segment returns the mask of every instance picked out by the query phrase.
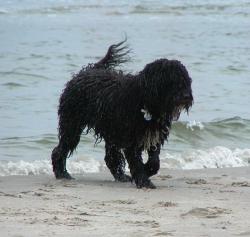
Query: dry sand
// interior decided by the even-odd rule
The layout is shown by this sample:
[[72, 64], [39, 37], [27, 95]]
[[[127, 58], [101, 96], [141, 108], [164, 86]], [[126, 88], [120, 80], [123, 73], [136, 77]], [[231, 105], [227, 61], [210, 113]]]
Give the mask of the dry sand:
[[0, 237], [10, 236], [14, 237], [55, 236], [126, 236], [130, 237], [151, 236], [186, 236], [190, 237], [201, 236], [250, 236], [250, 168], [231, 168], [229, 169], [213, 169], [180, 171], [162, 169], [160, 174], [152, 179], [157, 186], [157, 190], [136, 189], [132, 183], [120, 183], [114, 182], [108, 172], [93, 174], [87, 174], [83, 176], [75, 176], [76, 180], [70, 181], [59, 181], [50, 176], [12, 176], [0, 178]]

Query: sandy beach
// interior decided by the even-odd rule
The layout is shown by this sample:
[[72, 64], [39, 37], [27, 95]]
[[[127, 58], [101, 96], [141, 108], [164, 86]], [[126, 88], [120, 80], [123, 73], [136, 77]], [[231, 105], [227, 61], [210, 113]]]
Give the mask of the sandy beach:
[[157, 186], [157, 190], [136, 189], [132, 183], [122, 183], [114, 182], [111, 176], [106, 171], [96, 174], [87, 174], [83, 176], [75, 176], [76, 180], [70, 181], [55, 180], [53, 176], [9, 176], [0, 178], [0, 237], [10, 236], [14, 237], [55, 236], [132, 236], [136, 237], [147, 236], [250, 236], [250, 168], [228, 168], [226, 169], [182, 170], [170, 170], [162, 169], [160, 173], [152, 179]]

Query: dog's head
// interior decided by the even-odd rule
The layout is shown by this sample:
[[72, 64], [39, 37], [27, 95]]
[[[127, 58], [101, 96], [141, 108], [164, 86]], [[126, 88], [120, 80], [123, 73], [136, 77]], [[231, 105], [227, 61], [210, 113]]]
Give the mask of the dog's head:
[[145, 107], [152, 117], [156, 119], [167, 116], [168, 117], [164, 118], [170, 121], [178, 119], [180, 114], [182, 110], [186, 110], [188, 112], [193, 103], [193, 98], [191, 86], [192, 81], [184, 65], [182, 65], [179, 61], [175, 60], [160, 59], [146, 65], [144, 69], [140, 73], [141, 85], [144, 92], [144, 103]]

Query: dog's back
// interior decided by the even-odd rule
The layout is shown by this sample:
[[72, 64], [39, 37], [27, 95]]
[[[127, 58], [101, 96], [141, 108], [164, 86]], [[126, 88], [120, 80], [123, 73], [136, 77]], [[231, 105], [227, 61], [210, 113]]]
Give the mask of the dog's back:
[[126, 46], [122, 46], [125, 41], [110, 46], [105, 56], [101, 60], [94, 64], [90, 64], [86, 67], [82, 68], [79, 73], [74, 75], [72, 79], [67, 84], [60, 98], [58, 111], [59, 119], [59, 139], [69, 142], [70, 152], [72, 153], [76, 145], [79, 141], [80, 135], [86, 127], [87, 134], [91, 129], [94, 129], [97, 140], [105, 136], [105, 133], [110, 133], [108, 125], [111, 116], [115, 116], [114, 111], [117, 111], [115, 107], [120, 96], [119, 90], [127, 79], [123, 78], [123, 73], [119, 70], [115, 70], [115, 67], [127, 61], [128, 57], [127, 55], [129, 51]]

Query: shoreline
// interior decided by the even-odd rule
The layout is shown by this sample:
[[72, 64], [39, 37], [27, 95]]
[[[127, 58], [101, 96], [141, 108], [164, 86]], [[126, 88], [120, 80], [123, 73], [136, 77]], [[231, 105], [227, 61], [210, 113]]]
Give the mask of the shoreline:
[[77, 179], [71, 181], [57, 180], [52, 176], [47, 175], [29, 176], [10, 176], [0, 177], [0, 219], [1, 237], [10, 236], [16, 237], [43, 236], [139, 236], [186, 236], [190, 237], [201, 236], [250, 236], [250, 208], [249, 204], [250, 196], [250, 167], [245, 167], [235, 168], [205, 169], [199, 170], [173, 170], [161, 169], [159, 174], [151, 179], [158, 188], [153, 190], [143, 189], [136, 189], [135, 185], [130, 183], [119, 183], [114, 181], [108, 171], [73, 176]]

